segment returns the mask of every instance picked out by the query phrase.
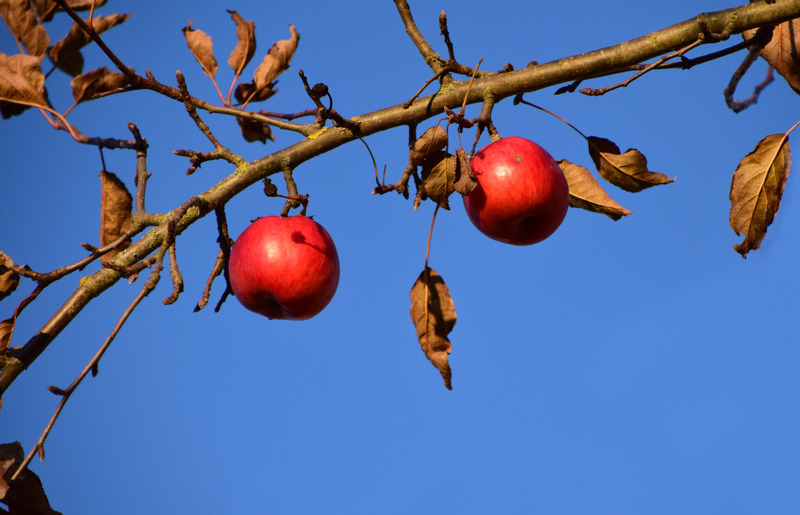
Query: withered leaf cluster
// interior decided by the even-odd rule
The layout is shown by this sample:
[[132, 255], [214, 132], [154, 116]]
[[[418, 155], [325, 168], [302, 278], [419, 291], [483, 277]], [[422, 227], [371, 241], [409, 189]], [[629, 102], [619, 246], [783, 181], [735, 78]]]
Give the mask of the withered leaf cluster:
[[[675, 182], [662, 173], [649, 171], [645, 156], [637, 149], [630, 149], [623, 153], [615, 143], [607, 139], [589, 135], [587, 139], [589, 153], [598, 173], [605, 181], [626, 191], [635, 193], [654, 186]], [[570, 206], [606, 215], [615, 221], [632, 213], [613, 200], [588, 169], [562, 158], [558, 163], [567, 180], [570, 196]]]
[[[246, 82], [237, 82], [240, 76], [255, 54], [256, 47], [255, 26], [254, 22], [246, 20], [236, 11], [228, 11], [236, 25], [237, 43], [226, 61], [235, 74], [230, 88], [237, 102], [243, 107], [252, 102], [265, 101], [276, 93], [277, 77], [289, 68], [291, 60], [297, 48], [300, 36], [293, 24], [289, 25], [290, 35], [289, 39], [281, 40], [274, 43], [254, 72], [252, 81]], [[216, 83], [215, 77], [218, 69], [211, 37], [201, 30], [193, 28], [191, 20], [183, 30], [187, 45], [206, 75]], [[244, 139], [249, 142], [261, 141], [262, 143], [274, 139], [268, 126], [249, 119], [239, 118], [238, 122]], [[230, 96], [223, 100], [227, 105], [231, 102]]]
[[441, 126], [437, 125], [425, 131], [422, 136], [417, 139], [410, 152], [410, 160], [413, 164], [421, 167], [422, 186], [426, 198], [429, 198], [445, 209], [450, 209], [448, 198], [455, 192], [467, 196], [477, 184], [474, 172], [469, 162], [469, 158], [462, 149], [457, 149], [455, 155], [445, 151], [449, 140], [445, 131]]
[[[58, 8], [53, 2], [46, 0], [5, 0], [0, 3], [0, 15], [14, 37], [27, 52], [14, 55], [0, 54], [0, 115], [5, 118], [19, 114], [29, 107], [35, 107], [52, 110], [48, 103], [45, 88], [45, 77], [41, 69], [41, 62], [47, 56], [61, 70], [72, 76], [73, 97], [77, 103], [92, 99], [102, 94], [117, 90], [127, 85], [128, 81], [124, 75], [101, 68], [83, 74], [84, 61], [80, 50], [92, 40], [77, 23], [73, 23], [67, 34], [50, 47], [51, 40], [43, 24], [51, 19]], [[130, 14], [113, 14], [109, 16], [95, 16], [92, 20], [92, 28], [99, 34], [127, 20]], [[88, 10], [93, 2], [81, 0], [66, 2], [76, 10]], [[96, 8], [106, 2], [95, 2]]]

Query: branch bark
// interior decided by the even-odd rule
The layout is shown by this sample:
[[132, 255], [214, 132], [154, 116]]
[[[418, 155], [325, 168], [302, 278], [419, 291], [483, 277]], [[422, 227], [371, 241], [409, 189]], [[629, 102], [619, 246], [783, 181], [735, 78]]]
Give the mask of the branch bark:
[[[770, 4], [763, 1], [713, 13], [707, 13], [635, 39], [602, 49], [518, 70], [476, 79], [470, 87], [468, 81], [454, 81], [444, 90], [416, 100], [409, 105], [400, 104], [358, 116], [356, 127], [331, 127], [291, 146], [254, 161], [237, 165], [237, 171], [197, 197], [201, 200], [188, 210], [175, 224], [174, 235], [178, 235], [207, 214], [221, 208], [241, 191], [273, 174], [295, 168], [304, 162], [359, 138], [401, 126], [413, 126], [444, 112], [445, 108], [456, 109], [465, 101], [470, 104], [483, 102], [490, 94], [496, 102], [506, 98], [556, 85], [619, 73], [629, 67], [685, 47], [702, 37], [701, 20], [709, 32], [716, 34], [737, 34], [749, 29], [783, 22], [800, 16], [800, 0], [778, 0]], [[25, 345], [11, 350], [5, 358], [0, 358], [0, 396], [47, 347], [89, 302], [116, 283], [123, 275], [117, 270], [104, 268], [80, 280], [80, 285], [61, 307]], [[161, 247], [168, 233], [168, 217], [110, 262], [118, 268], [128, 267], [140, 261]], [[397, 0], [398, 10], [404, 21], [413, 23], [405, 1]], [[415, 42], [429, 60], [433, 50], [414, 32]], [[221, 112], [218, 108], [199, 101], [193, 105], [211, 112]], [[179, 91], [170, 89], [167, 96], [179, 99]]]

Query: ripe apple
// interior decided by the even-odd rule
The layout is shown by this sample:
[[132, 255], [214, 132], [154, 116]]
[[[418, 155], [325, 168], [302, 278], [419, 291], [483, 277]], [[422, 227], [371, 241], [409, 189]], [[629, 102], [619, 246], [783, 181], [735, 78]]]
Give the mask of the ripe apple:
[[338, 255], [332, 239], [327, 231], [311, 218], [300, 215], [291, 217], [271, 216], [259, 218], [244, 230], [231, 249], [228, 268], [231, 287], [237, 299], [247, 309], [273, 319], [302, 320], [313, 317], [326, 307], [335, 294], [339, 281], [340, 271]]
[[469, 219], [482, 232], [490, 238], [513, 245], [529, 245], [540, 242], [548, 237], [559, 227], [566, 215], [569, 204], [569, 194], [567, 182], [560, 168], [547, 151], [532, 141], [519, 137], [505, 137], [488, 145], [475, 154], [470, 161], [478, 183], [471, 193], [464, 197], [464, 203]]

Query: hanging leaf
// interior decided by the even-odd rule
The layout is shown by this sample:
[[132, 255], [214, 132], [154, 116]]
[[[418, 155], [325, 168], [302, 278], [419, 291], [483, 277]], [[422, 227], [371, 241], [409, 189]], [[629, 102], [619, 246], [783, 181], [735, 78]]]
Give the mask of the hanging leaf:
[[127, 75], [117, 72], [112, 72], [105, 67], [102, 67], [73, 78], [70, 84], [73, 90], [73, 97], [77, 103], [79, 103], [93, 99], [98, 95], [119, 89], [125, 87], [129, 81]]
[[474, 171], [471, 166], [469, 158], [464, 150], [460, 148], [456, 150], [456, 174], [454, 186], [455, 191], [463, 195], [468, 195], [477, 185], [477, 180]]
[[266, 88], [283, 72], [288, 69], [291, 60], [297, 47], [299, 40], [299, 35], [294, 26], [290, 24], [289, 27], [291, 35], [290, 39], [278, 41], [274, 43], [261, 63], [254, 72], [254, 83], [257, 88]]
[[29, 0], [1, 0], [0, 5], [0, 14], [15, 39], [20, 41], [30, 55], [37, 57], [39, 61], [43, 59], [50, 41], [46, 31], [40, 22]]
[[39, 59], [33, 56], [21, 54], [9, 56], [0, 52], [0, 100], [36, 107], [47, 107], [47, 103], [42, 93], [45, 79], [40, 67]]
[[13, 262], [9, 256], [2, 252], [0, 252], [0, 301], [14, 292], [19, 283], [19, 275], [12, 270]]
[[[775, 27], [771, 40], [759, 53], [787, 82], [796, 92], [800, 94], [800, 19], [794, 19], [780, 24]], [[756, 29], [743, 32], [744, 39], [748, 39], [755, 35]]]
[[271, 132], [270, 126], [257, 121], [241, 118], [236, 118], [244, 138], [248, 142], [254, 142], [259, 141], [265, 144], [268, 141], [274, 141], [275, 137]]
[[[77, 23], [73, 23], [67, 35], [57, 42], [49, 51], [49, 56], [58, 68], [74, 77], [82, 73], [84, 61], [80, 50], [91, 42], [91, 38]], [[100, 34], [111, 28], [124, 22], [129, 18], [131, 14], [114, 14], [107, 16], [97, 16], [92, 19], [92, 26], [96, 33]]]
[[192, 28], [192, 20], [189, 20], [188, 25], [182, 29], [182, 33], [184, 34], [188, 47], [202, 68], [204, 73], [211, 78], [214, 78], [218, 67], [217, 62], [213, 53], [213, 44], [210, 36], [205, 33], [204, 31]]
[[451, 194], [455, 191], [455, 185], [457, 161], [455, 157], [442, 150], [430, 154], [423, 164], [421, 176], [426, 194], [441, 207], [450, 210], [448, 199]]
[[228, 10], [233, 20], [236, 24], [237, 40], [237, 44], [228, 59], [228, 63], [237, 75], [241, 73], [253, 57], [256, 48], [255, 25], [252, 21], [245, 20], [234, 10]]
[[647, 161], [643, 154], [635, 149], [630, 149], [621, 154], [618, 146], [609, 140], [602, 138], [590, 136], [587, 140], [589, 144], [589, 152], [602, 178], [628, 192], [638, 192], [656, 185], [666, 184], [674, 181], [663, 174], [656, 172], [652, 172], [647, 169]]
[[734, 249], [745, 258], [749, 251], [758, 249], [779, 208], [791, 164], [791, 157], [789, 143], [785, 134], [772, 134], [761, 140], [753, 151], [742, 159], [733, 175], [730, 194], [731, 205], [730, 224], [737, 235], [745, 235], [742, 243], [734, 245]]
[[[100, 171], [101, 189], [101, 207], [100, 240], [101, 246], [105, 246], [113, 242], [132, 229], [133, 225], [132, 208], [132, 197], [125, 185], [112, 172]], [[100, 258], [104, 263], [114, 258], [114, 252], [108, 252]], [[130, 245], [130, 241], [126, 241], [115, 247], [115, 251], [122, 251]]]
[[449, 290], [444, 281], [433, 269], [428, 268], [419, 275], [410, 292], [411, 306], [410, 315], [415, 326], [418, 340], [423, 351], [431, 363], [440, 371], [446, 388], [452, 390], [451, 373], [448, 357], [452, 349], [448, 336], [456, 324], [456, 312]]
[[575, 207], [606, 215], [616, 221], [622, 217], [633, 213], [621, 206], [610, 197], [586, 168], [563, 159], [557, 162], [567, 180], [570, 198], [569, 203], [571, 207]]
[[415, 142], [410, 152], [410, 161], [414, 164], [420, 167], [429, 155], [437, 151], [445, 149], [448, 142], [448, 137], [444, 129], [441, 126], [437, 125], [426, 130]]

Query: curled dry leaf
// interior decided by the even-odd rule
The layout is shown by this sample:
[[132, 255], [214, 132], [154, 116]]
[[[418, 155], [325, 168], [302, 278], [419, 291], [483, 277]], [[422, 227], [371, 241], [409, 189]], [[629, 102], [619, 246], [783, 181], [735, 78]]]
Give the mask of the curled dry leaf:
[[259, 141], [265, 144], [267, 140], [274, 141], [275, 137], [271, 132], [270, 126], [257, 121], [240, 118], [236, 118], [244, 138], [248, 142], [254, 142]]
[[242, 103], [246, 101], [253, 102], [260, 102], [266, 100], [272, 96], [278, 91], [275, 88], [277, 81], [269, 84], [265, 87], [259, 88], [252, 82], [240, 83], [236, 86], [234, 96], [239, 103]]
[[590, 136], [587, 140], [589, 145], [589, 152], [602, 178], [626, 191], [633, 192], [638, 192], [653, 186], [675, 182], [662, 173], [652, 172], [647, 169], [647, 161], [643, 154], [634, 148], [622, 153], [617, 145], [609, 140], [602, 138]]
[[112, 72], [105, 67], [102, 67], [73, 78], [70, 84], [73, 90], [73, 97], [77, 103], [90, 100], [98, 95], [119, 89], [127, 85], [129, 81], [127, 75], [117, 72]]
[[[100, 241], [102, 247], [115, 241], [121, 236], [132, 229], [132, 197], [125, 185], [112, 172], [100, 171], [101, 189], [101, 208]], [[101, 261], [105, 263], [114, 258], [114, 252], [108, 252], [101, 257]], [[129, 246], [131, 242], [127, 241], [115, 247], [115, 251], [121, 251]]]
[[456, 150], [456, 166], [455, 191], [463, 195], [468, 195], [477, 185], [477, 179], [473, 169], [472, 169], [469, 158], [464, 150], [460, 148]]
[[[796, 92], [800, 94], [800, 19], [794, 19], [780, 24], [774, 29], [772, 38], [768, 44], [761, 50], [760, 54], [787, 82]], [[756, 29], [743, 32], [744, 39], [749, 39], [755, 34]]]
[[0, 300], [8, 296], [15, 291], [19, 283], [19, 276], [15, 271], [11, 269], [14, 263], [9, 256], [2, 252], [0, 252]]
[[744, 258], [749, 251], [758, 249], [779, 208], [791, 164], [791, 155], [788, 140], [785, 134], [774, 134], [766, 137], [759, 142], [754, 150], [742, 159], [733, 175], [730, 194], [731, 207], [730, 216], [730, 224], [737, 235], [745, 235], [742, 243], [734, 245], [734, 249]]
[[633, 213], [632, 211], [625, 209], [611, 198], [586, 168], [563, 159], [557, 162], [567, 180], [570, 198], [569, 203], [571, 207], [575, 207], [606, 215], [616, 221], [622, 217]]
[[[58, 68], [74, 77], [82, 73], [84, 61], [80, 50], [91, 42], [90, 36], [77, 24], [73, 22], [67, 35], [57, 42], [49, 51], [49, 56]], [[114, 14], [107, 16], [97, 16], [92, 19], [92, 26], [96, 33], [100, 34], [111, 28], [124, 22], [129, 18], [131, 14]]]
[[45, 79], [40, 67], [40, 60], [33, 56], [21, 54], [9, 56], [0, 52], [0, 100], [23, 105], [39, 107], [47, 107], [47, 103], [42, 93]]
[[418, 340], [423, 351], [431, 363], [440, 371], [446, 387], [452, 391], [451, 374], [448, 357], [452, 349], [448, 336], [456, 324], [456, 312], [449, 290], [443, 279], [432, 269], [428, 268], [419, 275], [410, 292], [411, 306], [410, 315], [415, 326]]
[[256, 48], [255, 25], [252, 21], [245, 20], [234, 10], [229, 10], [231, 17], [236, 24], [237, 40], [237, 44], [228, 59], [228, 64], [238, 76], [253, 57]]
[[184, 34], [188, 47], [202, 68], [204, 73], [211, 78], [215, 76], [218, 66], [213, 53], [213, 44], [210, 36], [201, 30], [192, 28], [192, 22], [190, 19], [188, 25], [182, 29], [182, 33]]
[[431, 153], [423, 163], [421, 176], [424, 189], [428, 197], [434, 201], [441, 207], [450, 210], [448, 199], [455, 189], [457, 158], [442, 150]]
[[254, 72], [254, 83], [257, 88], [268, 88], [273, 81], [283, 72], [289, 68], [290, 62], [296, 50], [299, 40], [299, 34], [293, 25], [289, 25], [291, 35], [289, 39], [278, 41], [274, 43], [261, 63]]
[[448, 135], [441, 126], [437, 125], [426, 130], [415, 142], [410, 152], [410, 162], [419, 166], [423, 164], [428, 156], [437, 151], [445, 149], [448, 142]]
[[0, 5], [0, 15], [16, 40], [20, 41], [30, 55], [37, 57], [39, 61], [43, 59], [50, 41], [46, 31], [39, 21], [38, 17], [29, 0], [1, 0]]

